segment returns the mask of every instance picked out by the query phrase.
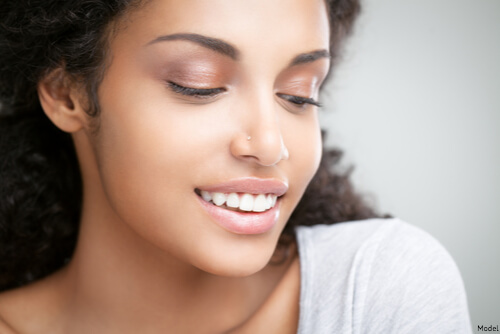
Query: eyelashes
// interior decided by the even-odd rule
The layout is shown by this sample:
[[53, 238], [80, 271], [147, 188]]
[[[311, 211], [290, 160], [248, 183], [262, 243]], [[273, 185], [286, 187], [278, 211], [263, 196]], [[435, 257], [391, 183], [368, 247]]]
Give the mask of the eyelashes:
[[[193, 97], [202, 99], [207, 98], [214, 97], [222, 93], [226, 92], [226, 88], [217, 88], [201, 89], [189, 87], [182, 86], [172, 81], [167, 81], [168, 85], [171, 90], [176, 93], [181, 95]], [[277, 96], [288, 102], [289, 102], [298, 107], [303, 107], [307, 105], [313, 105], [318, 107], [322, 107], [321, 103], [311, 98], [304, 97], [292, 95], [277, 93]]]
[[170, 81], [169, 80], [168, 84], [171, 89], [176, 93], [187, 96], [190, 96], [202, 98], [212, 97], [220, 94], [226, 91], [226, 89], [222, 88], [199, 89], [195, 88], [187, 87], [182, 86]]
[[321, 103], [311, 98], [302, 97], [293, 95], [283, 94], [279, 93], [276, 95], [291, 103], [295, 104], [299, 106], [303, 106], [307, 104], [314, 105], [318, 107], [322, 107]]

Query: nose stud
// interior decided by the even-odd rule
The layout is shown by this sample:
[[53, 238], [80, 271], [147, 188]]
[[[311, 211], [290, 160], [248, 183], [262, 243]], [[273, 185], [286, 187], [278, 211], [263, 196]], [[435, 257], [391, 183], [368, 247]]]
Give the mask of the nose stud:
[[248, 136], [247, 139], [249, 142], [251, 140], [251, 136]]

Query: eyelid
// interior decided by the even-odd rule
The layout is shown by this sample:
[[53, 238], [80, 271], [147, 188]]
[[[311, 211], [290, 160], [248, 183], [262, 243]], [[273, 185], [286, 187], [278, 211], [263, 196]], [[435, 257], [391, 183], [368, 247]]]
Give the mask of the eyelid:
[[169, 80], [167, 83], [170, 89], [174, 92], [178, 94], [200, 98], [206, 98], [215, 96], [226, 91], [226, 89], [221, 87], [217, 88], [196, 88], [183, 86]]
[[[217, 88], [204, 88], [204, 89], [188, 87], [183, 86], [169, 80], [167, 83], [170, 89], [176, 93], [181, 95], [190, 96], [198, 98], [207, 98], [215, 96], [220, 94], [226, 91], [226, 89], [221, 87]], [[286, 94], [280, 93], [275, 94], [281, 98], [289, 102], [298, 106], [308, 104], [313, 105], [318, 107], [322, 107], [321, 103], [312, 98]]]
[[303, 104], [307, 104], [314, 105], [318, 107], [322, 107], [322, 104], [312, 98], [298, 96], [279, 93], [275, 94], [281, 98], [282, 98], [287, 101], [297, 105]]

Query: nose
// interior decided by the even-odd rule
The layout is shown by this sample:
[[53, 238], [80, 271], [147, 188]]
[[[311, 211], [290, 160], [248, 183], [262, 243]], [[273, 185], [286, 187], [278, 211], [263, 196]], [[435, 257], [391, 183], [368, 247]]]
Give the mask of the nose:
[[266, 106], [260, 103], [258, 107], [253, 108], [244, 119], [245, 124], [240, 128], [243, 129], [234, 134], [230, 147], [231, 154], [238, 159], [246, 161], [254, 162], [262, 166], [271, 166], [275, 165], [281, 161], [289, 159], [289, 153], [284, 141], [282, 134], [279, 120], [275, 108], [274, 101], [270, 101]]

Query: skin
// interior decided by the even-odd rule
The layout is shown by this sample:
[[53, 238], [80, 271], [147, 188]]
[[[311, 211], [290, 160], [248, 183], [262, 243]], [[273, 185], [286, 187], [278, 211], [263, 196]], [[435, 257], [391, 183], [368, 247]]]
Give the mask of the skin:
[[[82, 89], [61, 79], [60, 70], [47, 76], [39, 85], [40, 100], [47, 115], [61, 130], [72, 133], [84, 181], [84, 199], [80, 233], [76, 253], [67, 267], [46, 279], [26, 287], [8, 292], [0, 297], [0, 321], [21, 333], [49, 332], [54, 333], [158, 333], [162, 332], [231, 333], [263, 332], [292, 333], [297, 330], [300, 277], [298, 258], [294, 245], [290, 259], [280, 265], [269, 264], [281, 232], [318, 166], [321, 154], [321, 142], [316, 105], [297, 106], [279, 94], [317, 99], [320, 86], [328, 71], [329, 59], [323, 57], [296, 65], [291, 64], [300, 54], [329, 49], [329, 29], [325, 6], [322, 0], [231, 0], [194, 0], [172, 1], [152, 0], [122, 17], [110, 39], [108, 67], [98, 92], [101, 110], [98, 131], [86, 113], [86, 96]], [[268, 232], [254, 235], [234, 234], [217, 225], [201, 207], [194, 189], [246, 176], [277, 179], [288, 183], [289, 189], [280, 201], [280, 215], [275, 226]], [[229, 43], [237, 52], [231, 56], [211, 49], [191, 40], [157, 38], [178, 33], [208, 36]], [[224, 88], [220, 94], [206, 98], [187, 96], [175, 91], [168, 82], [199, 89]]]

